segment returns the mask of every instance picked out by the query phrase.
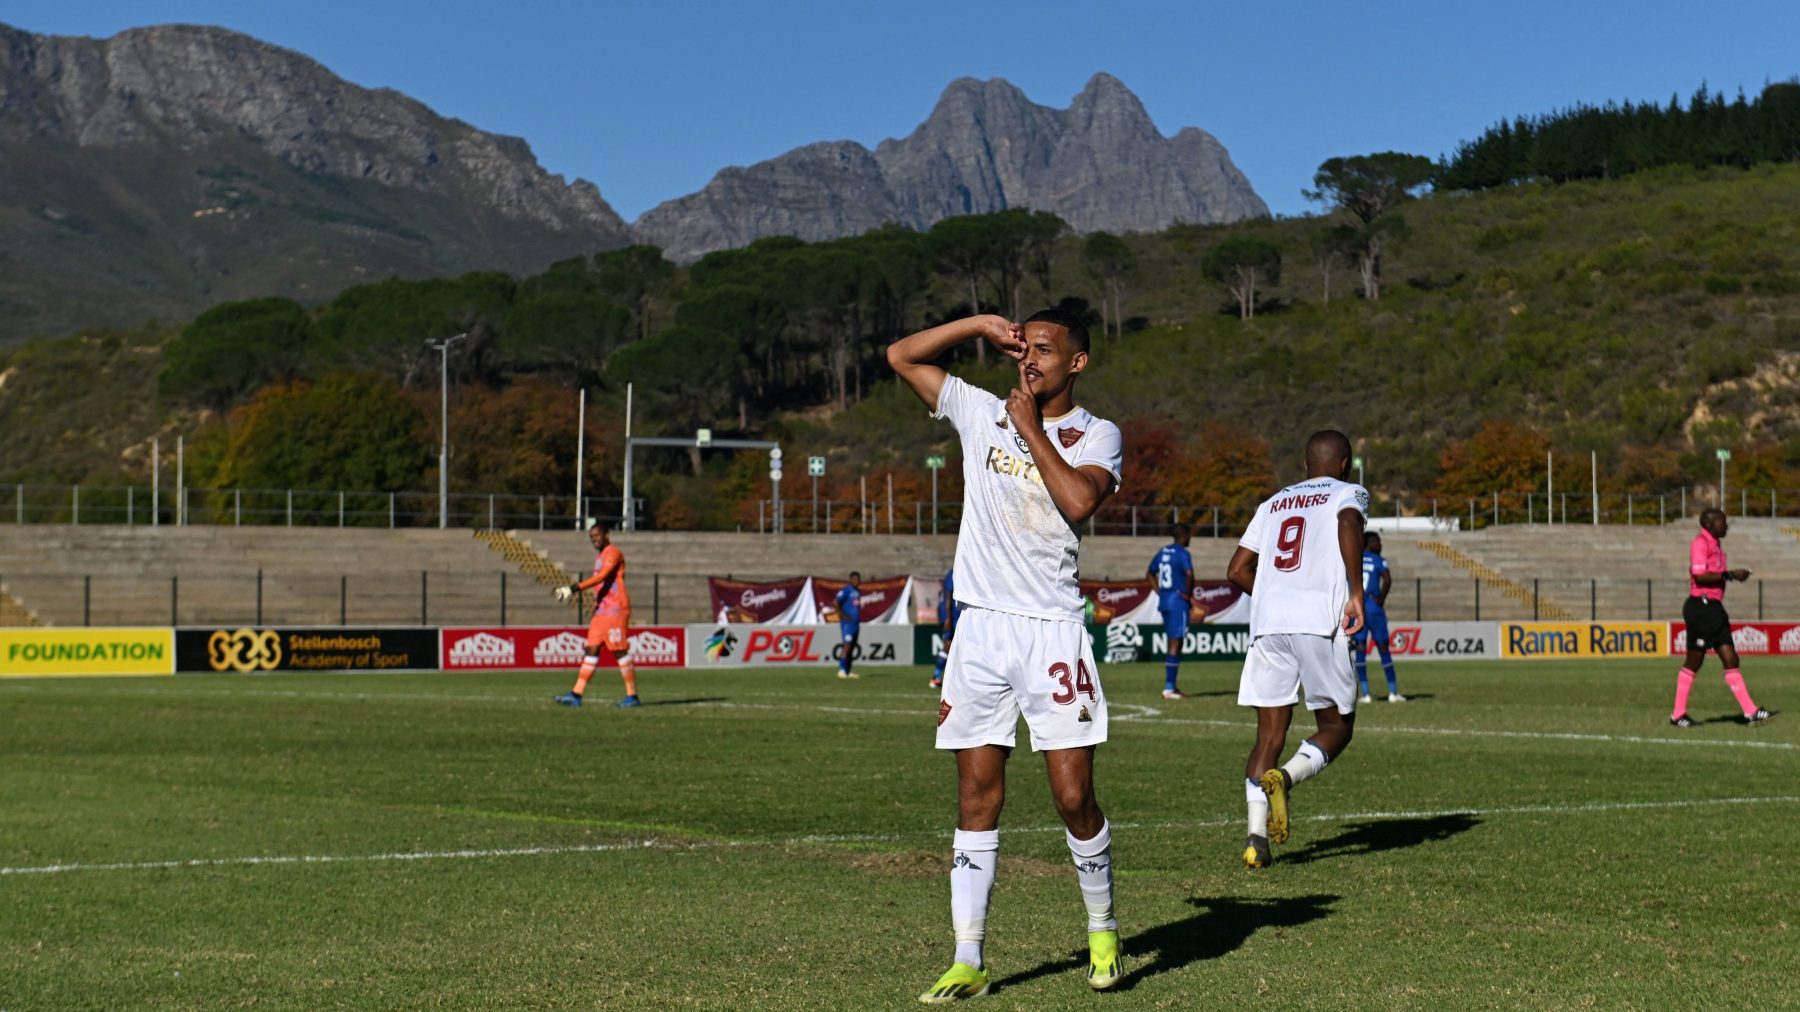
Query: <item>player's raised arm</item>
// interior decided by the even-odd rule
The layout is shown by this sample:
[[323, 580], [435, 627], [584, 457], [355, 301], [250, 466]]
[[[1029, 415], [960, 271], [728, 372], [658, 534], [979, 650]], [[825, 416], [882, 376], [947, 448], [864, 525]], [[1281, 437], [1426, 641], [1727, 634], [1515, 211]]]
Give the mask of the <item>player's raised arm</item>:
[[1345, 607], [1344, 631], [1354, 636], [1365, 624], [1364, 592], [1362, 577], [1362, 557], [1365, 520], [1360, 510], [1347, 508], [1338, 513], [1338, 541], [1350, 592]]
[[890, 345], [887, 352], [888, 362], [900, 378], [905, 381], [932, 411], [938, 411], [938, 397], [947, 373], [935, 363], [951, 347], [975, 338], [986, 339], [1002, 352], [1017, 360], [1024, 354], [1022, 327], [996, 315], [978, 315], [954, 321], [913, 334]]

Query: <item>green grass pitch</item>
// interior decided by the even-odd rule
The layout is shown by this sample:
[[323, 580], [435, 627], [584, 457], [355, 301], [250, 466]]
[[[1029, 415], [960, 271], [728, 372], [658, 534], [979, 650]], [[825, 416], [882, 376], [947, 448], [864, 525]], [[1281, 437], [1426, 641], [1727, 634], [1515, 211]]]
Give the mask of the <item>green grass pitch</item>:
[[[903, 667], [840, 682], [829, 669], [644, 673], [641, 710], [554, 707], [564, 673], [0, 681], [0, 1009], [905, 1008], [950, 962], [947, 857], [954, 814], [952, 761], [931, 749], [935, 704], [924, 669]], [[1069, 857], [1035, 755], [1015, 754], [987, 947], [996, 990], [976, 1008], [1769, 1008], [1797, 1003], [1794, 896], [1800, 895], [1800, 663], [1750, 659], [1746, 677], [1763, 706], [1794, 709], [1763, 728], [1742, 728], [1714, 662], [1696, 685], [1693, 732], [1666, 725], [1675, 662], [1428, 664], [1401, 667], [1408, 704], [1364, 706], [1355, 744], [1322, 775], [1294, 792], [1295, 832], [1270, 870], [1243, 870], [1242, 766], [1252, 727], [1235, 700], [1236, 665], [1187, 665], [1182, 682], [1197, 697], [1165, 704], [1159, 665], [1106, 668], [1113, 732], [1097, 763], [1100, 798], [1114, 825], [1117, 901], [1131, 971], [1121, 993], [1095, 996], [1084, 987], [1085, 925]], [[617, 688], [603, 671], [590, 695], [597, 704]]]

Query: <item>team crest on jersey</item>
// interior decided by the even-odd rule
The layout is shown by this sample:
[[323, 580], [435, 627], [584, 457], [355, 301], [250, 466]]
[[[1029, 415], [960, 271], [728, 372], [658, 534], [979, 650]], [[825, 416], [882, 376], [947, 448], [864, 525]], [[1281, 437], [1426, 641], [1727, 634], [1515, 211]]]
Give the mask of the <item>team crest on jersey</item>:
[[1077, 721], [1083, 723], [1091, 722], [1092, 718], [1087, 707], [1084, 704], [1080, 709], [1078, 714]]
[[1071, 427], [1061, 427], [1057, 429], [1058, 437], [1064, 449], [1071, 448], [1085, 435], [1085, 431]]

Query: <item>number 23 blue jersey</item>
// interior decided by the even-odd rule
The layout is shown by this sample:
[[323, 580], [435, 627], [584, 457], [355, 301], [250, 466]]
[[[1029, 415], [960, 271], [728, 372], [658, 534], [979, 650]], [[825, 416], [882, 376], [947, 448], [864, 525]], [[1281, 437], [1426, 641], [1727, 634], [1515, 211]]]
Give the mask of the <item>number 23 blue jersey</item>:
[[1365, 551], [1362, 557], [1363, 583], [1366, 609], [1382, 610], [1382, 605], [1379, 599], [1381, 575], [1390, 571], [1384, 558], [1372, 552]]

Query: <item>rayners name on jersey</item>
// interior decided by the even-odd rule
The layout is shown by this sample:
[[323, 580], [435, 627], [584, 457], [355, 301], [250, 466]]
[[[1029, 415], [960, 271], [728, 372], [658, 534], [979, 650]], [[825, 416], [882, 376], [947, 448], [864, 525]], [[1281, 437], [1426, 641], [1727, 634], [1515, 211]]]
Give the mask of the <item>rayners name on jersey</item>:
[[1019, 477], [1043, 485], [1043, 480], [1038, 471], [1037, 465], [1025, 458], [1016, 456], [996, 446], [990, 446], [986, 460], [986, 465], [997, 474]]

